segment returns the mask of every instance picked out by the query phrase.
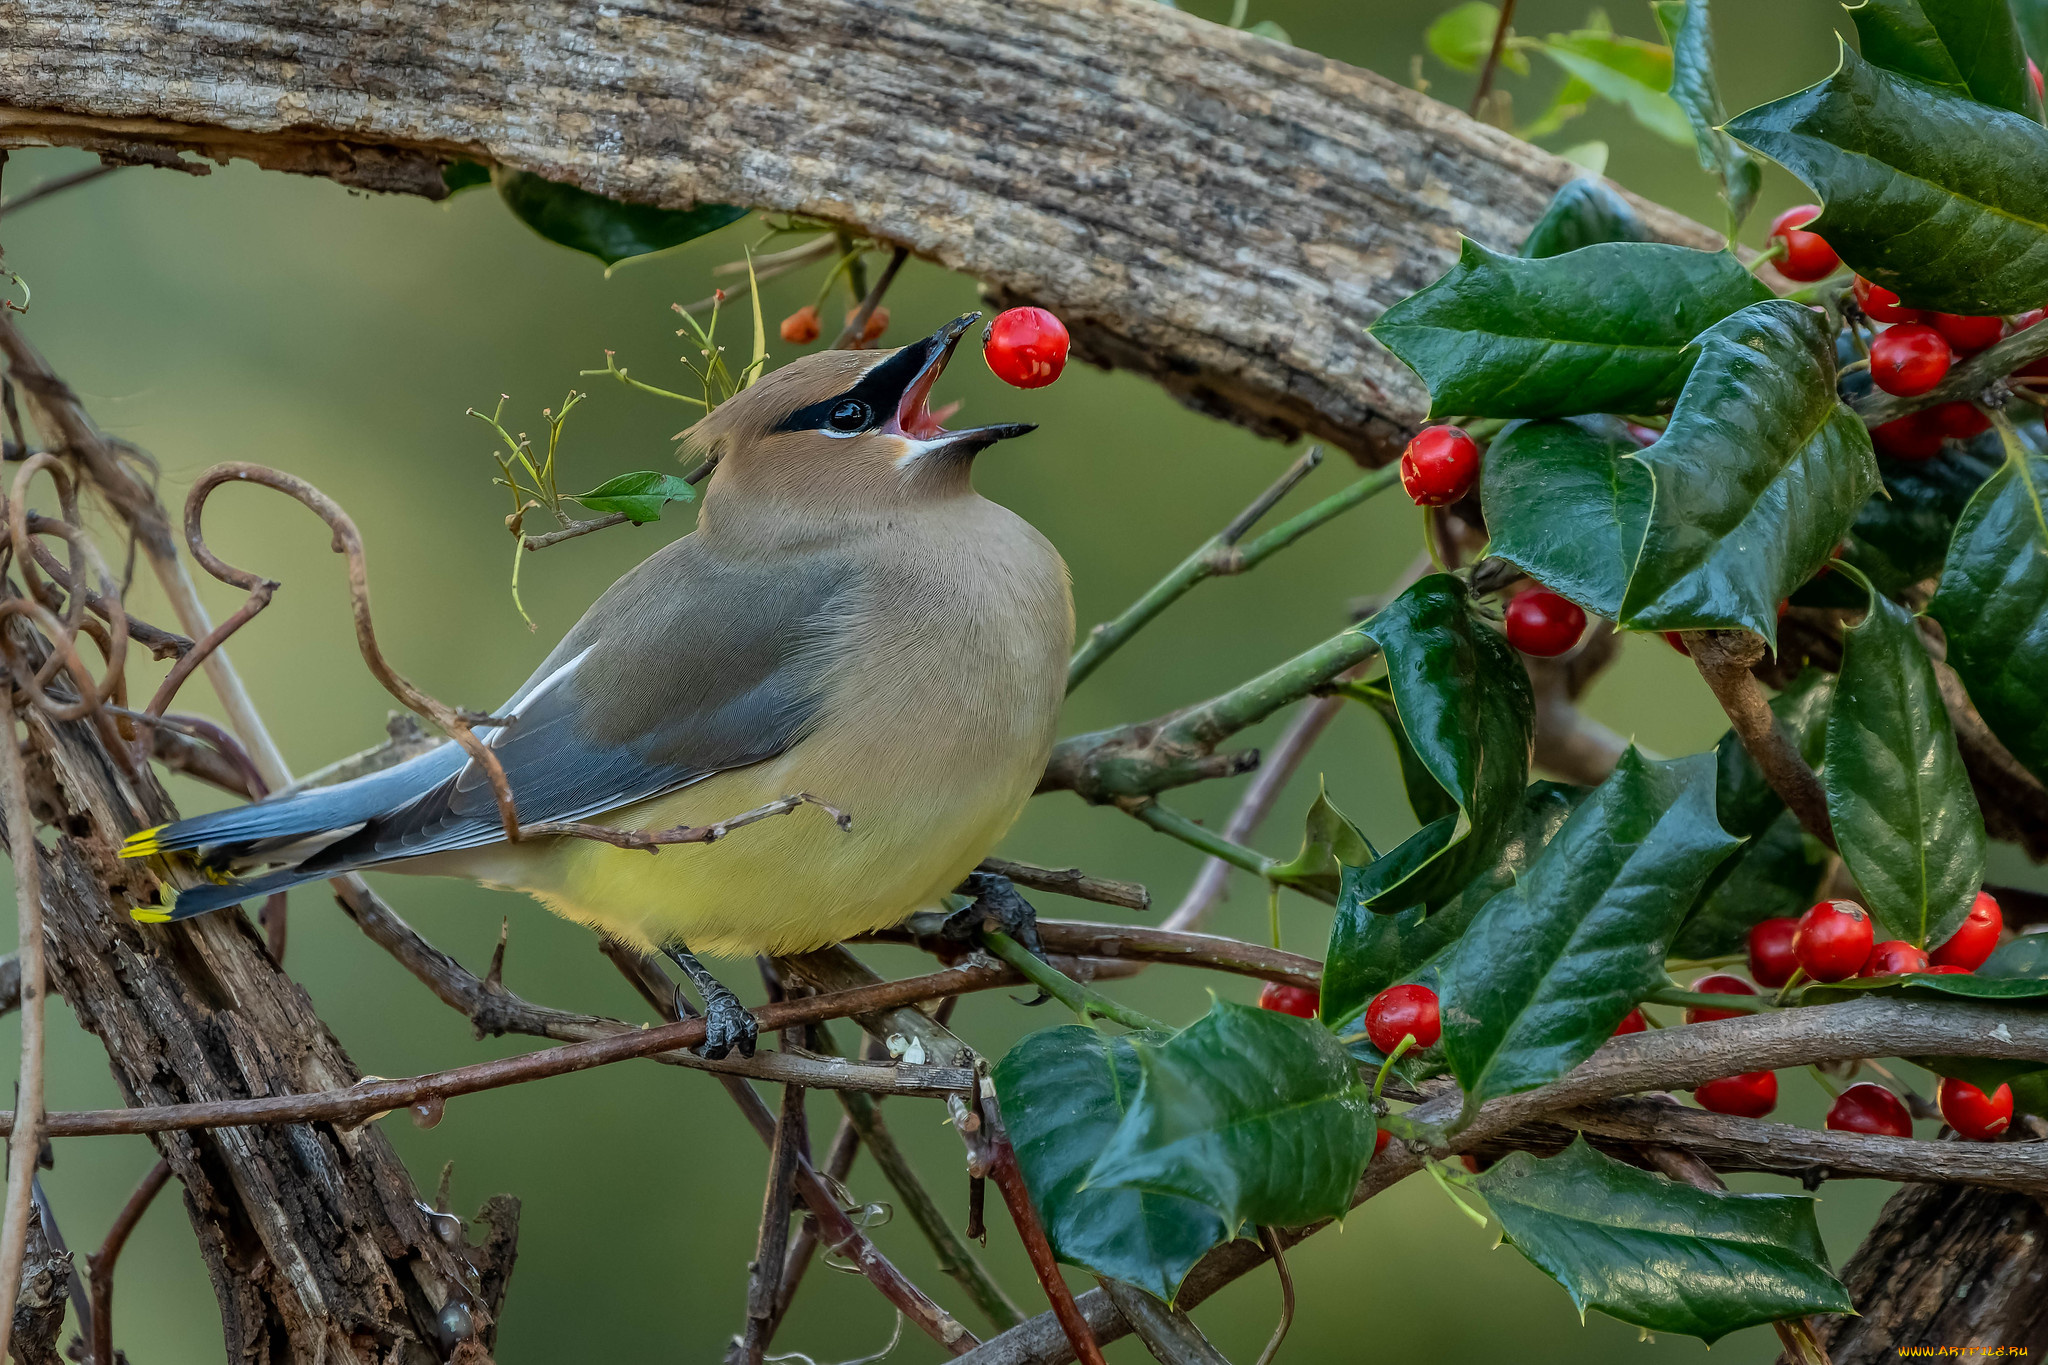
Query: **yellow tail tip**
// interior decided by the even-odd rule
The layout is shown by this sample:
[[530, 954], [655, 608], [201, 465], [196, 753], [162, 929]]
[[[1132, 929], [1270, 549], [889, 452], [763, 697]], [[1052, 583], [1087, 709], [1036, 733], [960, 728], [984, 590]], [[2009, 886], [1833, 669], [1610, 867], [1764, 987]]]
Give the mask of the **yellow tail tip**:
[[173, 917], [170, 909], [154, 906], [135, 906], [130, 909], [131, 919], [139, 923], [153, 924], [170, 922]]
[[121, 848], [120, 857], [127, 859], [154, 856], [162, 851], [158, 837], [169, 825], [161, 825], [151, 829], [145, 830], [127, 837]]

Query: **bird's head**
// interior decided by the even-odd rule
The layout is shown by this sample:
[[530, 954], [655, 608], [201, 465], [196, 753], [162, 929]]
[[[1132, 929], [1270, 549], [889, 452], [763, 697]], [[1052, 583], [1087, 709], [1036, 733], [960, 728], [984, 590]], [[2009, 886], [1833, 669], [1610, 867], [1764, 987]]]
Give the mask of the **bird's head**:
[[688, 432], [689, 444], [717, 462], [705, 509], [739, 500], [772, 504], [882, 510], [920, 501], [957, 496], [967, 490], [973, 456], [995, 442], [1031, 432], [1031, 424], [1004, 424], [948, 431], [929, 409], [930, 393], [961, 338], [981, 314], [968, 312], [920, 340], [893, 350], [876, 352], [829, 350], [804, 356], [768, 374], [714, 410]]

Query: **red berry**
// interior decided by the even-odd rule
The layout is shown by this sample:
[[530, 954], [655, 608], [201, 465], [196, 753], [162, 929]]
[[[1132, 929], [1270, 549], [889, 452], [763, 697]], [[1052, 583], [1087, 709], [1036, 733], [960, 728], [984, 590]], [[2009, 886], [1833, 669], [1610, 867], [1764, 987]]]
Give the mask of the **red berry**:
[[984, 357], [991, 370], [1003, 381], [1017, 388], [1031, 389], [1047, 386], [1059, 378], [1068, 355], [1070, 339], [1065, 325], [1049, 311], [1034, 306], [1005, 310], [991, 322], [984, 335]]
[[1636, 1008], [1631, 1010], [1616, 1028], [1612, 1036], [1622, 1036], [1647, 1031], [1648, 1024], [1640, 1009]]
[[1877, 321], [1894, 323], [1917, 322], [1921, 316], [1919, 310], [1901, 307], [1897, 293], [1872, 283], [1857, 275], [1853, 282], [1852, 291], [1858, 304], [1868, 316]]
[[1833, 273], [1840, 264], [1838, 255], [1817, 233], [1800, 230], [1820, 214], [1819, 205], [1802, 205], [1785, 211], [1771, 223], [1768, 238], [1784, 243], [1784, 253], [1775, 263], [1776, 269], [1787, 278], [1799, 282], [1818, 281]]
[[1913, 1136], [1911, 1116], [1905, 1104], [1883, 1086], [1868, 1082], [1851, 1085], [1836, 1099], [1824, 1120], [1828, 1130], [1908, 1138]]
[[1445, 425], [1425, 428], [1408, 443], [1399, 462], [1403, 487], [1417, 505], [1442, 506], [1458, 502], [1468, 494], [1478, 478], [1480, 454], [1477, 444], [1461, 428]]
[[[1714, 973], [1694, 981], [1691, 989], [1696, 992], [1754, 996], [1758, 993], [1751, 983], [1739, 977], [1725, 973]], [[1692, 1006], [1685, 1009], [1684, 1020], [1688, 1024], [1742, 1017], [1747, 1011]]]
[[1971, 402], [1958, 400], [1940, 404], [1925, 410], [1924, 421], [1938, 431], [1942, 437], [1966, 440], [1988, 430], [1991, 424], [1989, 416]]
[[1520, 593], [1507, 606], [1505, 614], [1506, 635], [1509, 643], [1522, 653], [1539, 657], [1553, 657], [1567, 652], [1577, 643], [1585, 628], [1587, 618], [1582, 608], [1555, 593], [1540, 588]]
[[[859, 343], [864, 344], [877, 340], [886, 330], [890, 321], [889, 309], [878, 305], [870, 314], [859, 337]], [[844, 317], [844, 323], [850, 325], [859, 312], [858, 306], [848, 310]]]
[[1365, 1015], [1366, 1030], [1374, 1046], [1384, 1054], [1391, 1054], [1406, 1036], [1414, 1035], [1416, 1048], [1427, 1048], [1437, 1043], [1441, 1035], [1439, 1000], [1434, 991], [1416, 984], [1401, 984], [1384, 989], [1369, 1003]]
[[1684, 656], [1690, 657], [1689, 647], [1685, 644], [1682, 632], [1674, 631], [1666, 631], [1661, 633], [1667, 644], [1677, 652]]
[[1862, 977], [1884, 977], [1924, 971], [1928, 965], [1928, 958], [1925, 952], [1917, 946], [1902, 940], [1893, 940], [1877, 944], [1858, 973]]
[[1660, 439], [1663, 433], [1654, 428], [1633, 422], [1625, 423], [1628, 434], [1641, 446], [1647, 447]]
[[1777, 1102], [1778, 1084], [1774, 1071], [1758, 1071], [1709, 1081], [1695, 1088], [1694, 1097], [1701, 1107], [1711, 1112], [1745, 1117], [1760, 1118], [1770, 1113]]
[[1988, 958], [1996, 947], [2003, 928], [2002, 912], [1996, 900], [1988, 894], [1980, 891], [1963, 923], [1952, 936], [1929, 954], [1929, 962], [1942, 967], [1957, 967], [1973, 972]]
[[781, 339], [787, 343], [800, 345], [810, 343], [818, 338], [821, 330], [818, 309], [814, 306], [806, 305], [782, 320], [779, 329]]
[[1788, 983], [1798, 966], [1793, 947], [1799, 921], [1790, 917], [1776, 917], [1759, 922], [1749, 931], [1747, 961], [1750, 973], [1758, 984], [1772, 988], [1781, 987]]
[[1268, 981], [1262, 988], [1257, 1002], [1259, 1008], [1282, 1013], [1305, 1019], [1315, 1018], [1319, 1007], [1319, 992], [1314, 989], [1288, 983]]
[[1932, 390], [1947, 374], [1953, 362], [1953, 352], [1948, 342], [1934, 328], [1918, 323], [1903, 323], [1888, 328], [1877, 337], [1871, 346], [1870, 369], [1873, 382], [1879, 389], [1897, 396], [1915, 396]]
[[2002, 317], [1930, 313], [1927, 320], [1950, 344], [1957, 354], [1966, 354], [1986, 349], [2000, 340], [2004, 333], [2004, 323]]
[[1946, 436], [1942, 420], [1932, 415], [1934, 410], [1922, 410], [1872, 428], [1871, 433], [1876, 449], [1893, 459], [1924, 460], [1939, 454]]
[[1823, 982], [1842, 981], [1856, 974], [1870, 957], [1875, 935], [1869, 917], [1861, 906], [1847, 900], [1827, 900], [1812, 906], [1800, 919], [1794, 941], [1794, 955], [1808, 978]]
[[1922, 974], [1973, 974], [1971, 969], [1954, 965], [1931, 965], [1923, 970]]
[[1961, 1137], [1981, 1141], [1992, 1140], [2006, 1131], [2014, 1116], [2014, 1101], [2010, 1086], [2002, 1084], [1989, 1096], [1976, 1086], [1954, 1078], [1943, 1078], [1938, 1088], [1937, 1103], [1943, 1118]]
[[2044, 90], [2044, 79], [2042, 70], [2030, 56], [2027, 60], [2027, 70], [2030, 81], [2036, 94], [2037, 100], [2048, 101], [2048, 90]]
[[1379, 1128], [1376, 1134], [1373, 1157], [1377, 1158], [1387, 1145], [1391, 1135], [1385, 1128]]

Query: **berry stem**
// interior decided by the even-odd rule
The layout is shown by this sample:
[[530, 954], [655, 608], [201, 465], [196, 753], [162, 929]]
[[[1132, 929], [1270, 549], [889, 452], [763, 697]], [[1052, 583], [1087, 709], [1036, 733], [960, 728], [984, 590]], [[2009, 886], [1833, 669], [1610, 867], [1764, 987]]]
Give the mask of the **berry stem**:
[[1371, 1092], [1372, 1100], [1377, 1102], [1389, 1074], [1400, 1057], [1410, 1050], [1415, 1042], [1415, 1035], [1411, 1033], [1405, 1036], [1383, 1062], [1377, 1073]]
[[1425, 1167], [1437, 1184], [1458, 1208], [1482, 1229], [1488, 1226], [1488, 1218], [1467, 1204], [1454, 1188], [1442, 1170], [1443, 1163], [1433, 1158], [1425, 1161]]
[[1018, 971], [1047, 994], [1064, 1004], [1085, 1022], [1092, 1017], [1099, 1017], [1138, 1031], [1174, 1033], [1170, 1026], [1079, 983], [1030, 952], [1007, 934], [992, 930], [984, 933], [984, 941], [990, 953]]

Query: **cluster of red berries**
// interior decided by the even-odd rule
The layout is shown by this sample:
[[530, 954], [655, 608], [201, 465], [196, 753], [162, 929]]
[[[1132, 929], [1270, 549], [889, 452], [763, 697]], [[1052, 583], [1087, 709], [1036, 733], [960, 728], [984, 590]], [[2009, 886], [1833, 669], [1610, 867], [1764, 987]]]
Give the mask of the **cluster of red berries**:
[[[2007, 320], [2001, 317], [1947, 314], [1903, 307], [1897, 293], [1857, 276], [1852, 287], [1858, 306], [1873, 322], [1886, 324], [1870, 347], [1870, 374], [1875, 387], [1897, 396], [1918, 396], [1940, 385], [1957, 359], [1987, 349], [2009, 334]], [[1936, 455], [1947, 439], [1968, 439], [1988, 429], [1989, 418], [1972, 402], [1958, 401], [1935, 405], [1872, 429], [1877, 449], [1896, 459], [1925, 459]], [[1800, 205], [1781, 214], [1771, 225], [1769, 236], [1782, 252], [1775, 267], [1790, 280], [1807, 282], [1822, 280], [1839, 268], [1839, 258], [1821, 236], [1804, 228], [1821, 212], [1816, 205]], [[2040, 319], [2040, 310], [2011, 319], [2009, 331], [2017, 333]], [[2021, 373], [2048, 372], [2048, 367], [2037, 361]]]
[[[1901, 940], [1876, 943], [1869, 915], [1851, 901], [1822, 901], [1797, 919], [1785, 917], [1766, 920], [1753, 927], [1748, 938], [1748, 966], [1754, 981], [1772, 989], [1788, 985], [1799, 975], [1822, 982], [1908, 973], [1971, 973], [1990, 956], [2004, 927], [1996, 899], [1980, 892], [1964, 922], [1950, 938], [1930, 953]], [[1941, 1082], [1937, 1101], [1944, 1119], [1962, 1136], [1982, 1141], [1996, 1137], [2010, 1125], [2015, 1105], [2008, 1085], [1988, 1095], [1973, 1084], [1951, 1078]], [[1911, 1118], [1902, 1102], [1882, 1087], [1864, 1082], [1842, 1092], [1825, 1121], [1829, 1129], [1911, 1137]], [[1701, 1107], [1721, 1113], [1760, 1118], [1776, 1106], [1777, 1086], [1774, 1073], [1756, 1072], [1707, 1082], [1693, 1092]], [[1743, 978], [1724, 973], [1707, 976], [1694, 983], [1695, 992], [1754, 995], [1756, 988]], [[1685, 1014], [1687, 1024], [1732, 1017], [1741, 1011], [1692, 1006]]]

